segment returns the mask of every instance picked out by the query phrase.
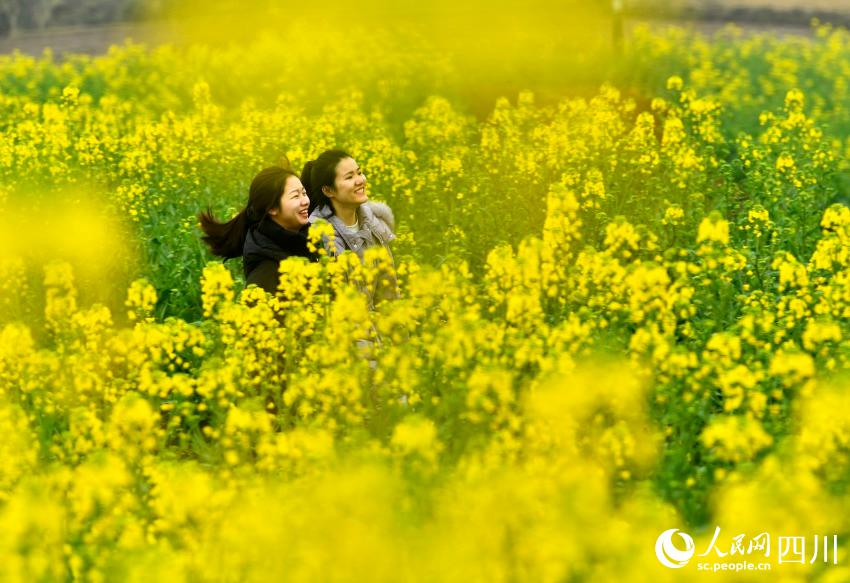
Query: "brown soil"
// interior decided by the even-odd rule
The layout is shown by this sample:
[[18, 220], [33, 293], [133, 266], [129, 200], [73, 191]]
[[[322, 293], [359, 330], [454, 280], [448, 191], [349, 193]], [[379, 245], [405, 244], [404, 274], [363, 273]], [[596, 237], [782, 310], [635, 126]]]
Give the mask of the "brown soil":
[[106, 52], [111, 45], [123, 45], [128, 41], [145, 44], [151, 46], [168, 42], [179, 42], [179, 37], [174, 28], [166, 23], [134, 23], [101, 26], [53, 28], [37, 32], [21, 32], [12, 37], [0, 38], [0, 54], [7, 54], [15, 51], [39, 57], [45, 49], [50, 48], [59, 59], [63, 53], [102, 54]]
[[724, 8], [737, 8], [741, 7], [753, 9], [757, 8], [787, 11], [795, 10], [826, 11], [830, 11], [840, 13], [846, 13], [850, 8], [846, 0], [734, 0], [714, 0], [711, 2], [698, 2], [691, 0], [690, 3], [701, 4], [716, 4]]

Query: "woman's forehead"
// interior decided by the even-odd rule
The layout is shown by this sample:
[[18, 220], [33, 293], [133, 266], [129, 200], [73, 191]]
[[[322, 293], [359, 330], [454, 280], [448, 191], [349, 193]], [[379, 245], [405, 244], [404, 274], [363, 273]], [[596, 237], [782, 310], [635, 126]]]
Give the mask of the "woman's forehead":
[[337, 166], [337, 173], [342, 174], [357, 169], [358, 165], [353, 158], [348, 157], [340, 160]]
[[291, 175], [287, 177], [285, 184], [285, 189], [288, 190], [295, 188], [303, 188], [300, 178], [294, 175]]

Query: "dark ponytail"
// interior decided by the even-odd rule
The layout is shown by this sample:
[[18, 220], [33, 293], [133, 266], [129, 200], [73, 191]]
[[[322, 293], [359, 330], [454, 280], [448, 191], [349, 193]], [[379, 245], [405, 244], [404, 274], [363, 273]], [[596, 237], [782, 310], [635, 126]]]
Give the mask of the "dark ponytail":
[[214, 255], [228, 259], [242, 256], [244, 245], [249, 229], [264, 220], [269, 210], [278, 206], [285, 188], [286, 180], [291, 176], [297, 176], [291, 169], [277, 166], [263, 169], [253, 179], [249, 190], [248, 203], [237, 215], [227, 222], [222, 223], [216, 220], [209, 208], [197, 216], [204, 234], [201, 239], [207, 244]]
[[330, 200], [323, 191], [324, 186], [334, 189], [336, 174], [336, 168], [340, 161], [346, 158], [352, 158], [349, 154], [341, 150], [326, 150], [315, 160], [307, 162], [302, 171], [300, 179], [308, 194], [310, 201], [309, 213], [318, 207], [327, 206], [333, 211], [333, 207]]
[[228, 222], [222, 223], [216, 220], [209, 208], [198, 215], [201, 228], [205, 234], [201, 239], [207, 244], [214, 255], [227, 259], [241, 256], [249, 225], [247, 215], [247, 209], [244, 209]]

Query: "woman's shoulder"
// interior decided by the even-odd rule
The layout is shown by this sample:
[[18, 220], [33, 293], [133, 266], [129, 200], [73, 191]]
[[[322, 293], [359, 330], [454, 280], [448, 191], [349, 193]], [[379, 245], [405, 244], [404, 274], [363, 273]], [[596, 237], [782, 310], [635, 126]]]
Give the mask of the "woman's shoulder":
[[395, 231], [395, 224], [394, 215], [390, 207], [385, 203], [374, 201], [365, 202], [363, 206], [366, 207], [373, 217], [385, 223], [391, 231]]
[[322, 205], [317, 207], [310, 213], [309, 217], [309, 221], [311, 224], [320, 219], [329, 220], [333, 215], [333, 210], [327, 205]]

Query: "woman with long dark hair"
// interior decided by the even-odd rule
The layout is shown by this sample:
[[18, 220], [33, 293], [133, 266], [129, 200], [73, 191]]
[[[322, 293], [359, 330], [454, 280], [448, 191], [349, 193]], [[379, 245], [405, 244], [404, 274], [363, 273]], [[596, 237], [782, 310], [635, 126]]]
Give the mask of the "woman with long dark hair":
[[323, 218], [333, 226], [335, 234], [335, 253], [339, 254], [349, 249], [362, 258], [364, 250], [377, 244], [388, 248], [388, 243], [394, 239], [394, 216], [386, 204], [369, 201], [366, 190], [367, 180], [354, 158], [342, 150], [326, 150], [316, 159], [306, 163], [300, 176], [310, 198], [310, 222]]
[[213, 254], [227, 259], [242, 256], [245, 276], [248, 284], [255, 284], [270, 293], [276, 293], [279, 281], [279, 262], [295, 255], [312, 261], [318, 258], [308, 250], [307, 240], [310, 199], [299, 178], [292, 170], [282, 167], [268, 167], [259, 172], [252, 181], [246, 206], [232, 219], [223, 223], [216, 220], [209, 209], [198, 216], [204, 235], [202, 239], [210, 248]]

